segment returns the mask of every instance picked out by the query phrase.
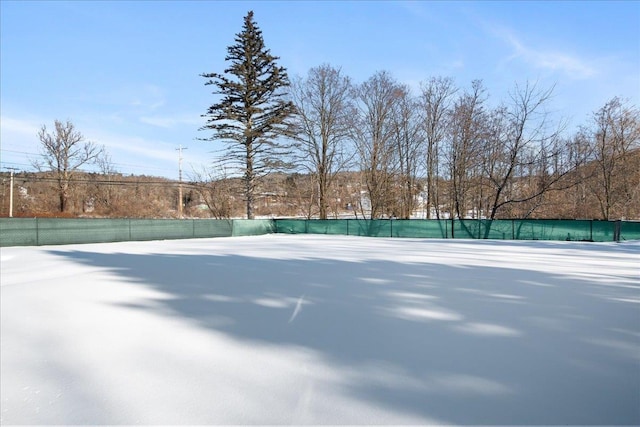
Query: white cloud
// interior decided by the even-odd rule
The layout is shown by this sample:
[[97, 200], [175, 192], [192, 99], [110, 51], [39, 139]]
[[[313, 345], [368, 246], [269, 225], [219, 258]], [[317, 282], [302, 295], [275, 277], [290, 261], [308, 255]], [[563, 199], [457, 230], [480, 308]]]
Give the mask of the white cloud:
[[[90, 129], [93, 141], [104, 146], [111, 155], [117, 170], [124, 173], [147, 174], [177, 178], [178, 172], [178, 154], [177, 150], [178, 144], [171, 141], [155, 138], [149, 138], [119, 134], [98, 129]], [[185, 173], [192, 169], [198, 170], [210, 163], [212, 157], [207, 151], [211, 148], [204, 144], [193, 144], [189, 147], [183, 147], [183, 169]]]
[[[114, 123], [118, 122], [116, 128], [124, 129], [122, 119], [116, 120], [109, 116], [105, 123], [105, 116], [99, 117], [91, 115], [71, 120], [88, 140], [106, 148], [116, 169], [123, 173], [130, 173], [174, 177], [178, 176], [178, 154], [176, 150], [178, 144], [160, 137], [131, 135], [114, 129]], [[42, 125], [52, 126], [52, 122], [28, 116], [2, 115], [0, 119], [1, 167], [18, 167], [30, 171], [33, 160], [39, 158], [40, 146], [37, 134]], [[194, 143], [183, 154], [183, 169], [187, 171], [194, 169], [200, 169], [210, 163], [212, 146], [207, 144]], [[189, 114], [173, 117], [148, 117], [147, 123], [166, 128], [182, 124], [197, 124], [197, 118]]]
[[17, 167], [26, 170], [31, 169], [33, 161], [39, 157], [40, 145], [37, 134], [41, 127], [46, 122], [33, 119], [25, 119], [6, 116], [2, 115], [0, 118], [0, 150], [0, 160], [3, 167]]
[[0, 132], [2, 132], [3, 137], [2, 139], [4, 142], [5, 138], [4, 137], [5, 133], [17, 134], [25, 136], [34, 137], [37, 133], [41, 127], [43, 123], [38, 122], [33, 120], [21, 119], [16, 119], [12, 117], [2, 116], [0, 118]]
[[136, 113], [141, 113], [149, 114], [167, 105], [165, 90], [158, 86], [146, 83], [144, 84], [128, 83], [123, 85], [104, 88], [91, 88], [76, 95], [72, 101], [77, 105], [97, 105], [111, 109], [115, 108], [119, 109], [120, 114]]
[[132, 97], [128, 104], [132, 107], [141, 108], [152, 111], [156, 110], [162, 107], [166, 104], [166, 99], [163, 90], [158, 86], [151, 84], [145, 84], [140, 87], [134, 89], [130, 92]]
[[509, 29], [492, 26], [488, 31], [512, 47], [513, 53], [505, 60], [508, 62], [518, 59], [536, 68], [556, 72], [561, 72], [573, 79], [584, 79], [592, 77], [598, 73], [597, 69], [587, 61], [573, 54], [544, 47], [533, 47], [526, 45]]
[[[167, 143], [159, 141], [135, 137], [106, 133], [98, 129], [82, 129], [81, 131], [85, 136], [90, 135], [87, 139], [110, 148], [162, 160], [172, 159], [176, 156], [166, 154], [161, 147]], [[12, 148], [19, 147], [28, 150], [33, 151], [33, 147], [38, 147], [37, 134], [42, 125], [46, 123], [35, 120], [2, 116], [0, 119], [0, 130], [2, 138], [2, 144], [3, 148], [11, 146]]]
[[146, 116], [139, 117], [139, 121], [146, 124], [167, 129], [175, 127], [177, 125], [202, 125], [203, 121], [204, 120], [197, 115], [190, 115], [186, 116], [174, 116], [170, 117]]
[[173, 161], [175, 157], [173, 151], [169, 152], [168, 144], [164, 142], [150, 140], [139, 137], [135, 137], [112, 135], [99, 135], [96, 139], [107, 148], [116, 150], [139, 156], [141, 156], [146, 159], [154, 159], [164, 161]]

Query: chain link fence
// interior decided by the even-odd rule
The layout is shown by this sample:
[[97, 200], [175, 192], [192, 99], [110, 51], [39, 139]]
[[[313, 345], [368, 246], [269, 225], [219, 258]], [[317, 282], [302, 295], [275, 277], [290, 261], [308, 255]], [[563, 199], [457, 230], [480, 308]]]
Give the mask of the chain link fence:
[[360, 220], [353, 219], [335, 220], [271, 219], [259, 220], [224, 220], [202, 219], [177, 220], [145, 219], [116, 219], [0, 218], [0, 246], [29, 246], [130, 241], [203, 238], [258, 235], [276, 233], [346, 235], [376, 237], [524, 240], [551, 240], [607, 242], [612, 241], [640, 240], [640, 221], [554, 220]]
[[3, 217], [0, 221], [0, 246], [47, 245], [82, 243], [98, 243], [123, 241], [204, 238], [209, 237], [225, 237], [232, 236], [233, 220], [178, 220], [130, 219], [72, 219], [38, 218], [31, 219], [17, 218], [8, 219]]
[[366, 220], [347, 219], [343, 220], [319, 220], [277, 219], [275, 223], [277, 233], [295, 234], [299, 233], [348, 235], [378, 237], [437, 238], [471, 239], [585, 241], [603, 242], [607, 241], [640, 240], [640, 222], [628, 221], [568, 220]]

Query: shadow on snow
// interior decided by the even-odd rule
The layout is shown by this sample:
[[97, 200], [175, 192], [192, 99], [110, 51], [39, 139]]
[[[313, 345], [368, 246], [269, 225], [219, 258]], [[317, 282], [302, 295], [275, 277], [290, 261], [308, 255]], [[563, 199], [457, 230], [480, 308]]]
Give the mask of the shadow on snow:
[[123, 304], [126, 308], [185, 319], [210, 330], [220, 331], [238, 339], [280, 345], [294, 345], [317, 351], [327, 362], [361, 374], [348, 383], [351, 394], [383, 407], [458, 424], [640, 424], [640, 377], [639, 332], [638, 286], [602, 282], [519, 269], [384, 261], [349, 262], [323, 259], [272, 259], [229, 255], [105, 254], [80, 251], [51, 251], [80, 263], [110, 269], [126, 281], [159, 290], [170, 297], [143, 304]]

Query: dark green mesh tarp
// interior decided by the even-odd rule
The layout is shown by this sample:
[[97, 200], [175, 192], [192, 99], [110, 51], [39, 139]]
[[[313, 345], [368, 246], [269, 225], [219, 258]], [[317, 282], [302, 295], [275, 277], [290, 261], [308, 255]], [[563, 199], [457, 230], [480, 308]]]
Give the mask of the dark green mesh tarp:
[[131, 240], [151, 240], [174, 239], [184, 239], [193, 237], [193, 221], [175, 220], [131, 219]]
[[443, 220], [393, 220], [391, 225], [393, 237], [416, 238], [444, 238], [451, 237], [451, 221]]
[[41, 218], [37, 220], [38, 227], [37, 234], [38, 245], [49, 245], [79, 243], [97, 243], [130, 240], [128, 220], [96, 219], [67, 219]]
[[307, 230], [306, 229], [306, 233], [317, 234], [348, 235], [348, 221], [344, 220], [307, 220], [305, 222]]
[[94, 243], [130, 240], [128, 220], [94, 219], [65, 219], [43, 218], [26, 219], [20, 218], [2, 218], [0, 222], [0, 246], [47, 245], [78, 243]]
[[276, 233], [293, 234], [322, 234], [345, 235], [349, 235], [348, 224], [348, 220], [309, 220], [287, 219], [277, 219], [275, 221]]
[[303, 233], [314, 234], [349, 235], [375, 237], [392, 237], [392, 228], [391, 221], [387, 220], [308, 220], [286, 219], [275, 219], [276, 227], [276, 232], [280, 233], [293, 234]]
[[213, 220], [197, 219], [193, 221], [194, 238], [226, 237], [232, 237], [233, 221], [229, 219]]
[[502, 240], [515, 239], [515, 226], [514, 222], [509, 220], [478, 220], [479, 224], [478, 238], [485, 239], [498, 239]]
[[214, 220], [206, 219], [184, 220], [134, 219], [106, 219], [0, 218], [0, 246], [73, 244], [71, 243], [95, 243], [137, 240], [185, 239], [231, 236], [247, 236], [274, 233], [348, 235], [374, 237], [435, 238], [518, 240], [555, 240], [608, 242], [616, 240], [640, 240], [640, 221], [550, 220], [361, 220], [357, 219], [339, 220], [268, 219], [262, 220]]
[[154, 240], [232, 236], [232, 220], [168, 220], [146, 219], [79, 219], [45, 218], [26, 219], [18, 218], [1, 218], [0, 223], [0, 246], [49, 245], [84, 243], [99, 243], [136, 240]]
[[534, 240], [597, 241], [612, 241], [614, 237], [615, 222], [605, 221], [579, 220], [535, 220], [454, 220], [453, 238], [486, 239]]
[[[444, 220], [324, 220], [276, 219], [276, 232], [281, 233], [335, 234], [379, 237], [482, 239], [517, 240], [539, 240], [590, 241], [605, 242], [614, 241], [616, 222], [612, 221], [582, 220]], [[633, 240], [640, 239], [640, 222], [621, 222], [621, 240]]]
[[[605, 242], [614, 240], [615, 221], [579, 220], [429, 220], [290, 220], [276, 220], [277, 233], [339, 234], [375, 237], [451, 238], [462, 239], [535, 240], [596, 241]], [[640, 222], [621, 222], [621, 240], [633, 240], [640, 239]]]
[[636, 240], [640, 240], [640, 222], [636, 221], [632, 221], [628, 222], [623, 220], [620, 225], [621, 229], [620, 234], [620, 241]]
[[366, 220], [354, 220], [349, 223], [349, 235], [375, 237], [392, 237], [392, 221], [388, 220]]
[[307, 233], [308, 228], [307, 221], [303, 220], [289, 219], [279, 219], [275, 221], [276, 233], [291, 234], [300, 234]]
[[591, 237], [588, 222], [576, 221], [542, 221], [526, 220], [524, 221], [515, 221], [515, 239], [522, 240], [590, 240]]
[[273, 220], [267, 219], [260, 219], [256, 220], [233, 220], [233, 227], [232, 236], [243, 236], [260, 235], [274, 233], [276, 232], [275, 224]]
[[34, 246], [38, 244], [37, 239], [37, 220], [32, 218], [0, 218], [0, 246]]
[[586, 222], [590, 222], [591, 232], [591, 236], [590, 240], [598, 242], [609, 242], [614, 240], [615, 222], [607, 221], [583, 221]]
[[441, 221], [393, 220], [358, 220], [354, 219], [332, 220], [309, 220], [287, 219], [275, 219], [277, 233], [294, 234], [302, 233], [315, 234], [344, 235], [349, 235], [375, 237], [400, 237], [445, 238], [450, 227], [446, 221]]

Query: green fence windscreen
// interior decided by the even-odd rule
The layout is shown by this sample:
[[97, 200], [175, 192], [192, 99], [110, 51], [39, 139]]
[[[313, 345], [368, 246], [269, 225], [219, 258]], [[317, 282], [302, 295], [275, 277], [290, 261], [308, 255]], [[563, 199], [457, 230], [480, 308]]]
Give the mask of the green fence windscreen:
[[550, 240], [585, 241], [592, 240], [589, 221], [565, 221], [561, 220], [553, 221], [543, 221], [539, 222], [532, 220], [514, 221], [515, 235], [515, 239], [520, 240]]
[[0, 247], [11, 246], [34, 246], [38, 244], [37, 235], [37, 219], [31, 218], [0, 218]]
[[608, 242], [613, 241], [640, 240], [640, 221], [556, 220], [363, 220], [355, 219], [333, 220], [276, 219], [252, 220], [212, 220], [206, 219], [184, 220], [130, 219], [108, 219], [0, 218], [0, 246], [73, 244], [71, 243], [96, 243], [121, 241], [179, 239], [257, 235], [274, 233], [346, 235], [376, 237], [431, 238], [522, 240], [555, 240]]
[[49, 245], [84, 243], [98, 243], [124, 241], [147, 240], [179, 239], [232, 236], [233, 220], [165, 220], [143, 219], [86, 219], [40, 218], [31, 219], [15, 218], [1, 218], [0, 223], [0, 246]]
[[244, 236], [261, 235], [266, 234], [275, 233], [276, 228], [273, 220], [267, 219], [260, 219], [256, 220], [233, 220], [233, 225], [232, 236]]
[[407, 237], [430, 238], [446, 238], [449, 225], [446, 221], [396, 220], [358, 220], [354, 219], [334, 220], [309, 220], [287, 219], [275, 219], [277, 233], [294, 234], [314, 234], [347, 235], [375, 237]]
[[279, 219], [275, 221], [276, 233], [293, 234], [300, 234], [307, 233], [308, 229], [308, 221], [303, 220], [289, 219]]
[[164, 220], [160, 221], [151, 219], [131, 219], [131, 240], [147, 240], [170, 239], [184, 239], [193, 237], [193, 221], [173, 220]]
[[[580, 220], [383, 220], [316, 220], [276, 219], [276, 232], [280, 233], [337, 234], [376, 237], [443, 238], [470, 239], [530, 240], [597, 241], [604, 242], [615, 240], [615, 221]], [[640, 222], [618, 222], [621, 226], [620, 240], [631, 240], [640, 239]]]
[[93, 219], [67, 219], [41, 218], [37, 220], [38, 227], [37, 234], [38, 245], [47, 245], [81, 243], [97, 243], [130, 240], [129, 230], [127, 220]]
[[394, 220], [392, 223], [392, 233], [393, 237], [422, 238], [444, 238], [451, 237], [451, 221], [445, 220]]
[[620, 232], [620, 241], [635, 240], [640, 240], [640, 221], [622, 221], [620, 224], [621, 229]]
[[585, 220], [461, 220], [454, 220], [453, 225], [453, 238], [482, 239], [536, 240], [596, 241], [613, 241], [614, 222]]
[[197, 238], [222, 237], [228, 237], [232, 236], [233, 221], [229, 219], [224, 220], [193, 220], [194, 228], [194, 237]]

